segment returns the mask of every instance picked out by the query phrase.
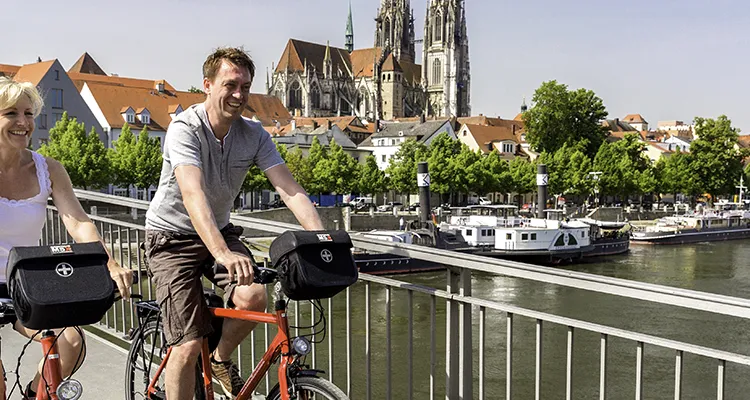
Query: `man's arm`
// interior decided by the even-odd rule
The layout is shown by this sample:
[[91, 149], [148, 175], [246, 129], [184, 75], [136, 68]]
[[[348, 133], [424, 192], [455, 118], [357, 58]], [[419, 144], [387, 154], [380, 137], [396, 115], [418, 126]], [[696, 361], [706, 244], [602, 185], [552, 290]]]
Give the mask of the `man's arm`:
[[180, 165], [175, 168], [175, 176], [183, 198], [183, 202], [195, 229], [209, 251], [218, 263], [226, 267], [232, 280], [236, 272], [238, 284], [243, 285], [248, 285], [252, 283], [253, 276], [252, 265], [250, 259], [241, 254], [233, 253], [228, 247], [218, 228], [204, 191], [203, 175], [201, 169], [192, 165]]
[[309, 199], [306, 192], [294, 179], [286, 164], [280, 164], [267, 169], [265, 173], [270, 182], [275, 188], [280, 195], [281, 199], [293, 213], [304, 229], [309, 230], [324, 230], [323, 224], [317, 211]]

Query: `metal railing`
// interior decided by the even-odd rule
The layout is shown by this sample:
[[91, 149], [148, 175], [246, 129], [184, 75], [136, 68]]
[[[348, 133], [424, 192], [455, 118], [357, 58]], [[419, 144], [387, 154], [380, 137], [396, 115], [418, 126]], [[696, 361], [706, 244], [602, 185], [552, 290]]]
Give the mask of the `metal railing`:
[[[437, 262], [447, 266], [445, 289], [425, 286], [390, 278], [360, 274], [360, 282], [334, 298], [323, 302], [328, 322], [328, 335], [316, 343], [310, 361], [313, 366], [327, 370], [328, 377], [353, 398], [376, 399], [407, 398], [484, 399], [507, 398], [566, 398], [623, 398], [622, 391], [638, 399], [650, 397], [647, 388], [676, 399], [705, 397], [708, 390], [718, 399], [726, 398], [728, 370], [736, 372], [733, 393], [746, 394], [749, 387], [741, 381], [750, 368], [749, 356], [520, 307], [508, 303], [472, 297], [472, 276], [478, 274], [500, 275], [684, 308], [750, 320], [750, 300], [539, 266], [406, 244], [388, 242], [352, 235], [356, 248]], [[91, 215], [121, 265], [145, 272], [144, 260], [138, 245], [145, 236], [143, 226], [98, 215]], [[270, 340], [269, 328], [258, 327], [239, 349], [240, 367], [244, 373], [254, 366]], [[101, 324], [101, 329], [122, 334], [134, 326], [128, 303], [119, 302]], [[233, 215], [232, 223], [251, 229], [279, 233], [299, 226]], [[55, 244], [70, 241], [53, 207], [51, 207], [41, 242]], [[145, 202], [77, 190], [80, 198], [143, 210], [148, 207]], [[313, 307], [297, 301], [289, 310], [290, 319], [298, 328], [317, 318]], [[698, 392], [685, 392], [687, 368], [683, 365], [687, 359], [701, 367], [693, 368], [689, 375], [691, 384], [698, 368], [703, 388]], [[137, 291], [150, 298], [155, 292], [146, 278]], [[558, 352], [565, 365], [551, 365], [546, 354]], [[714, 377], [706, 380], [705, 362], [713, 363]], [[652, 365], [664, 367], [656, 374], [645, 373]], [[673, 365], [672, 378], [666, 378], [664, 370]], [[266, 377], [266, 388], [274, 384], [274, 377]], [[254, 255], [268, 258], [266, 254], [254, 251]], [[714, 389], [705, 389], [711, 381]]]

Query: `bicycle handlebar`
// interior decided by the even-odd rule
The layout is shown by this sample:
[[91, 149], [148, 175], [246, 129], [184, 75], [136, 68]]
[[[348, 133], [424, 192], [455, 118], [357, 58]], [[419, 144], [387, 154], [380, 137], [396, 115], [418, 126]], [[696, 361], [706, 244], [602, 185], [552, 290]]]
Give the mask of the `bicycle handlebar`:
[[[254, 262], [252, 263], [253, 269], [253, 283], [255, 283], [263, 285], [275, 283], [278, 277], [278, 274], [276, 270], [271, 268], [261, 267], [257, 266]], [[218, 274], [227, 274], [226, 269], [222, 264], [215, 263], [212, 269], [214, 276]], [[233, 282], [236, 283], [236, 276]]]

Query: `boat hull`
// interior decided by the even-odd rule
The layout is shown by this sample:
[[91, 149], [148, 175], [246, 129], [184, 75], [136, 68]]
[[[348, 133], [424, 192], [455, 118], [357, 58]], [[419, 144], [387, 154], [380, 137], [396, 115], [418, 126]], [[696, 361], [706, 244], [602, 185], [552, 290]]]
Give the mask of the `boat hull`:
[[635, 244], [683, 244], [704, 242], [734, 240], [750, 238], [750, 228], [743, 228], [741, 229], [730, 229], [712, 230], [708, 229], [698, 230], [685, 230], [678, 233], [661, 232], [647, 233], [644, 235], [638, 235], [634, 234], [629, 240]]
[[594, 249], [590, 252], [585, 253], [583, 257], [597, 257], [615, 255], [627, 253], [629, 250], [630, 240], [627, 235], [616, 239], [603, 239], [594, 241]]

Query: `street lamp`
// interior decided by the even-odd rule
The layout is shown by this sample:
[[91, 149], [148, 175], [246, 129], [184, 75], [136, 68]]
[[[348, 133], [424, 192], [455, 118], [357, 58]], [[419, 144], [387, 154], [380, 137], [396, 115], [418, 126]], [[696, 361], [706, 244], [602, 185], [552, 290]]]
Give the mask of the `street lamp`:
[[595, 202], [596, 207], [598, 207], [599, 203], [598, 193], [599, 193], [598, 183], [600, 179], [601, 171], [597, 171], [593, 172], [589, 172], [588, 175], [594, 180], [594, 184]]

